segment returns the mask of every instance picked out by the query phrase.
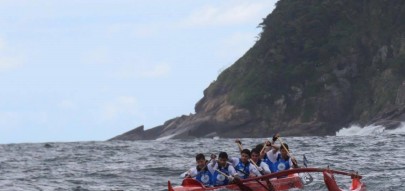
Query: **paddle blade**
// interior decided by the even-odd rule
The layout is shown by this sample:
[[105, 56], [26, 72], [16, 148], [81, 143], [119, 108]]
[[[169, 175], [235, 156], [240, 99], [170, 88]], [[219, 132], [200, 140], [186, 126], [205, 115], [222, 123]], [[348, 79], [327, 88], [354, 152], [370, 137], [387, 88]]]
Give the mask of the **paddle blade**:
[[306, 168], [307, 166], [308, 161], [305, 155], [304, 153], [303, 158], [303, 163]]
[[269, 179], [265, 179], [268, 189], [266, 190], [271, 191], [276, 191], [276, 189]]
[[253, 189], [252, 189], [248, 186], [244, 185], [242, 181], [238, 178], [235, 178], [234, 181], [237, 186], [238, 186], [241, 191], [253, 191]]

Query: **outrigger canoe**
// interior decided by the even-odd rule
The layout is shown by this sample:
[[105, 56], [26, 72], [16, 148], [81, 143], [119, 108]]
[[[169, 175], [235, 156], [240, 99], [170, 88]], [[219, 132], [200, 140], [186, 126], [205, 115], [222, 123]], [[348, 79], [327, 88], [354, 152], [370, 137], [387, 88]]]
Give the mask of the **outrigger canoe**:
[[[168, 191], [212, 191], [221, 190], [248, 191], [252, 190], [257, 191], [279, 191], [293, 189], [298, 190], [304, 188], [304, 185], [301, 180], [297, 173], [302, 173], [319, 172], [323, 173], [325, 185], [329, 191], [343, 191], [338, 186], [335, 180], [334, 175], [335, 174], [350, 176], [352, 179], [352, 183], [349, 191], [366, 191], [366, 186], [359, 180], [363, 177], [357, 174], [346, 172], [329, 169], [319, 168], [296, 168], [275, 173], [269, 174], [254, 178], [250, 178], [241, 180], [238, 184], [231, 184], [222, 186], [212, 187], [205, 187], [199, 182], [193, 179], [189, 178], [184, 179], [181, 186], [172, 187], [170, 181], [168, 181]], [[278, 178], [283, 177], [285, 178]]]

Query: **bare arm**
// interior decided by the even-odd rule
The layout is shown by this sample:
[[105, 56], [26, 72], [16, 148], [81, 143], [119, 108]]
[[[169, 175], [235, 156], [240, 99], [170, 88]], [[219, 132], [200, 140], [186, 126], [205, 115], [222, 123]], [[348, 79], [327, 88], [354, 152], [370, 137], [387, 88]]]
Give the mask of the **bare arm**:
[[240, 154], [241, 153], [243, 149], [241, 141], [238, 139], [237, 140], [236, 138], [235, 143], [237, 143]]

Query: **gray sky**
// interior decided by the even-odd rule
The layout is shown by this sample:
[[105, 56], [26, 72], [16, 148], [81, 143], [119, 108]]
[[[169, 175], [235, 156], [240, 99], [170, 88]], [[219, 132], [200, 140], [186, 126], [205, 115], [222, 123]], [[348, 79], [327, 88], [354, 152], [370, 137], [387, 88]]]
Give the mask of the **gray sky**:
[[238, 59], [253, 45], [261, 31], [257, 26], [274, 8], [275, 0], [192, 0], [145, 0], [141, 1], [133, 0], [57, 0], [0, 0], [0, 143], [105, 140], [141, 125], [148, 129], [162, 124], [167, 120], [185, 114], [194, 113], [194, 104], [203, 97], [203, 90], [216, 79], [219, 73]]

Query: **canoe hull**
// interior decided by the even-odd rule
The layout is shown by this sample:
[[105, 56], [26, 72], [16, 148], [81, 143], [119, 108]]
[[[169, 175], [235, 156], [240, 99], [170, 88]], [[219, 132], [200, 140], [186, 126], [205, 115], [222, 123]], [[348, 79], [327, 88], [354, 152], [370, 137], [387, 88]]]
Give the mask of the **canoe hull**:
[[[239, 186], [235, 184], [231, 184], [222, 186], [212, 187], [204, 187], [198, 182], [193, 179], [184, 179], [182, 185], [183, 186], [177, 186], [170, 189], [169, 185], [169, 191], [200, 191], [221, 190], [240, 190]], [[298, 189], [303, 189], [304, 186], [298, 174], [293, 174], [285, 178], [275, 179], [271, 179], [270, 181], [275, 191], [281, 191], [295, 188]], [[243, 184], [253, 190], [258, 191], [268, 191], [268, 186], [266, 181], [262, 180], [255, 180], [253, 181], [244, 182]]]
[[[223, 186], [211, 187], [205, 187], [199, 182], [193, 179], [184, 179], [181, 186], [172, 187], [169, 180], [168, 185], [168, 191], [207, 191], [232, 190], [236, 191], [239, 190], [243, 190], [266, 191], [270, 190], [279, 191], [293, 189], [297, 190], [299, 189], [303, 189], [304, 186], [300, 178], [297, 173], [304, 173], [318, 172], [323, 173], [325, 185], [329, 191], [343, 191], [338, 186], [335, 180], [334, 175], [335, 174], [350, 176], [352, 180], [350, 191], [366, 191], [366, 186], [359, 180], [363, 177], [356, 173], [344, 172], [330, 169], [316, 168], [299, 168], [295, 169], [292, 169], [270, 174], [264, 175], [260, 177], [252, 178], [245, 179], [240, 181], [240, 185], [232, 184]], [[267, 185], [266, 180], [270, 180], [271, 184]], [[286, 178], [276, 178], [279, 177], [284, 177], [287, 176]]]

